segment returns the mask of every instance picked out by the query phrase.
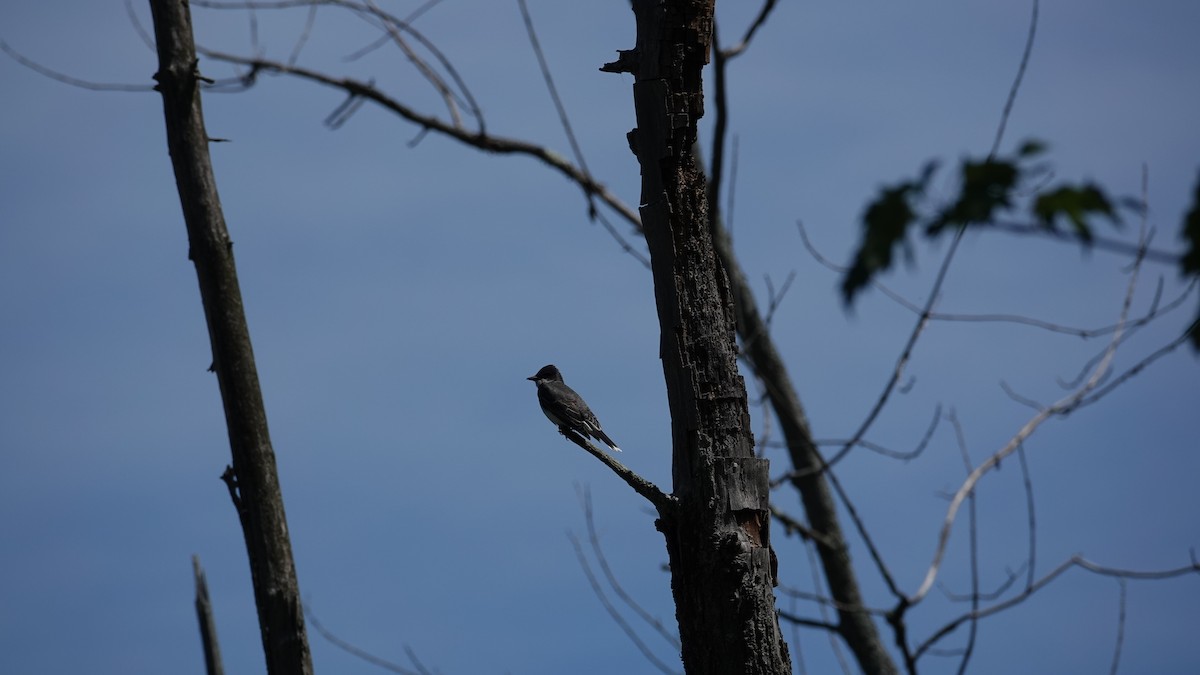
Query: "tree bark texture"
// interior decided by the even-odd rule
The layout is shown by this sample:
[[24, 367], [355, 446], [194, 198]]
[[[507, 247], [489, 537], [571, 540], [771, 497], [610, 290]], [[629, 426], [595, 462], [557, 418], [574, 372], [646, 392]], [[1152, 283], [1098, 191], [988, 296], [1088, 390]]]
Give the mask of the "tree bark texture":
[[186, 0], [150, 0], [160, 67], [155, 76], [163, 99], [168, 143], [189, 240], [189, 256], [195, 265], [213, 353], [213, 366], [220, 388], [232, 453], [232, 466], [225, 475], [240, 518], [246, 544], [268, 673], [275, 675], [308, 675], [313, 671], [278, 476], [232, 252], [232, 244], [223, 218], [210, 159], [200, 100], [199, 76], [190, 13]]
[[764, 383], [769, 401], [777, 416], [797, 478], [792, 481], [800, 495], [810, 528], [820, 536], [815, 545], [839, 617], [838, 631], [849, 647], [863, 672], [875, 675], [888, 675], [899, 672], [885, 647], [871, 615], [854, 609], [865, 607], [830, 487], [822, 471], [824, 463], [814, 442], [805, 412], [782, 358], [769, 334], [769, 329], [759, 311], [749, 284], [733, 252], [728, 233], [716, 216], [711, 221], [714, 244], [728, 273], [735, 300], [738, 329], [747, 357]]
[[660, 349], [672, 418], [673, 486], [677, 507], [661, 513], [659, 524], [667, 543], [685, 671], [690, 675], [791, 674], [791, 664], [774, 609], [775, 561], [769, 539], [767, 460], [755, 459], [744, 383], [738, 372], [733, 301], [725, 271], [715, 251], [708, 224], [706, 180], [691, 152], [703, 106], [701, 71], [708, 60], [712, 31], [713, 0], [634, 0], [637, 27], [636, 46], [602, 69], [635, 74], [634, 97], [637, 127], [628, 138], [642, 168], [641, 216], [650, 253], [661, 335]]

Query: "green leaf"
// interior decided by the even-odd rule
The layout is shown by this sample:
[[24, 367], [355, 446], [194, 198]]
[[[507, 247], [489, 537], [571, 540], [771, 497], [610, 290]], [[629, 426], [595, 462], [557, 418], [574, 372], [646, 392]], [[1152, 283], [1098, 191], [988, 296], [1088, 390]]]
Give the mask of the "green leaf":
[[1048, 148], [1047, 144], [1037, 139], [1027, 139], [1022, 143], [1017, 152], [1018, 157], [1024, 159], [1031, 158], [1044, 153]]
[[[1188, 248], [1180, 259], [1180, 272], [1186, 276], [1200, 276], [1200, 175], [1193, 193], [1193, 204], [1184, 217], [1181, 236], [1186, 241]], [[1193, 351], [1200, 353], [1200, 310], [1198, 310], [1198, 316], [1189, 329], [1189, 335]]]
[[961, 192], [957, 200], [942, 210], [936, 218], [926, 226], [927, 236], [936, 236], [946, 228], [952, 226], [960, 227], [991, 221], [997, 209], [1011, 209], [1013, 192], [1021, 176], [1021, 171], [1015, 162], [996, 159], [986, 159], [979, 162], [964, 160], [961, 166]]
[[1197, 182], [1193, 195], [1193, 204], [1185, 216], [1182, 229], [1181, 236], [1187, 243], [1188, 249], [1181, 258], [1181, 272], [1185, 275], [1200, 275], [1200, 176], [1198, 176]]
[[881, 189], [879, 196], [867, 206], [863, 219], [863, 239], [843, 280], [841, 290], [844, 304], [851, 305], [857, 294], [867, 286], [875, 275], [892, 267], [896, 246], [907, 247], [906, 237], [908, 229], [918, 217], [914, 204], [922, 197], [937, 167], [937, 162], [931, 161], [924, 166], [918, 178]]
[[1034, 201], [1033, 212], [1047, 230], [1056, 230], [1060, 219], [1065, 218], [1084, 243], [1090, 243], [1094, 237], [1089, 220], [1096, 216], [1104, 216], [1115, 225], [1120, 225], [1120, 219], [1112, 201], [1103, 190], [1093, 183], [1088, 183], [1081, 186], [1064, 185], [1052, 191], [1043, 193]]

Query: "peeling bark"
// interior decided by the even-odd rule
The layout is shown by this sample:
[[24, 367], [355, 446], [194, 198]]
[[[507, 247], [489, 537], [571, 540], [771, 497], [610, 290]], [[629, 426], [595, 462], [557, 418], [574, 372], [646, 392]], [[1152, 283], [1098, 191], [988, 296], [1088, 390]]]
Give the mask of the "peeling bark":
[[734, 303], [725, 271], [715, 250], [708, 226], [706, 180], [691, 151], [703, 105], [701, 70], [708, 60], [712, 31], [712, 0], [633, 1], [637, 25], [637, 45], [602, 70], [633, 73], [637, 127], [628, 137], [642, 168], [641, 217], [650, 254], [661, 333], [660, 347], [672, 421], [674, 508], [661, 514], [658, 524], [667, 542], [685, 671], [691, 675], [745, 673], [781, 675], [792, 671], [774, 608], [775, 559], [770, 544], [767, 461], [754, 457], [745, 384], [737, 371]]

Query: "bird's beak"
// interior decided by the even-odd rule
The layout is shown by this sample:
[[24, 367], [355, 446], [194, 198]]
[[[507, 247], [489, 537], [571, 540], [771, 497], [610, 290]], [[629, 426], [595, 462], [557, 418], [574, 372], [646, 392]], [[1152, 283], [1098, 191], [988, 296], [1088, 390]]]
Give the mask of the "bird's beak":
[[531, 376], [526, 378], [528, 380], [532, 381], [536, 381], [536, 374], [535, 376]]

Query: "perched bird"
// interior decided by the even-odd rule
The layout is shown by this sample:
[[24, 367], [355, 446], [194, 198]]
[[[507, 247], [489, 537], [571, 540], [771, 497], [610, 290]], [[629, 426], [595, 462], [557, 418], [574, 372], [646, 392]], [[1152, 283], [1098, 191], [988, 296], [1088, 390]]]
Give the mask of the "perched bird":
[[542, 410], [551, 422], [555, 424], [564, 435], [568, 435], [568, 431], [573, 431], [585, 439], [593, 438], [603, 442], [616, 452], [622, 451], [603, 431], [599, 422], [586, 403], [578, 394], [564, 383], [561, 373], [555, 365], [546, 365], [533, 376], [526, 378], [536, 383], [539, 403]]

